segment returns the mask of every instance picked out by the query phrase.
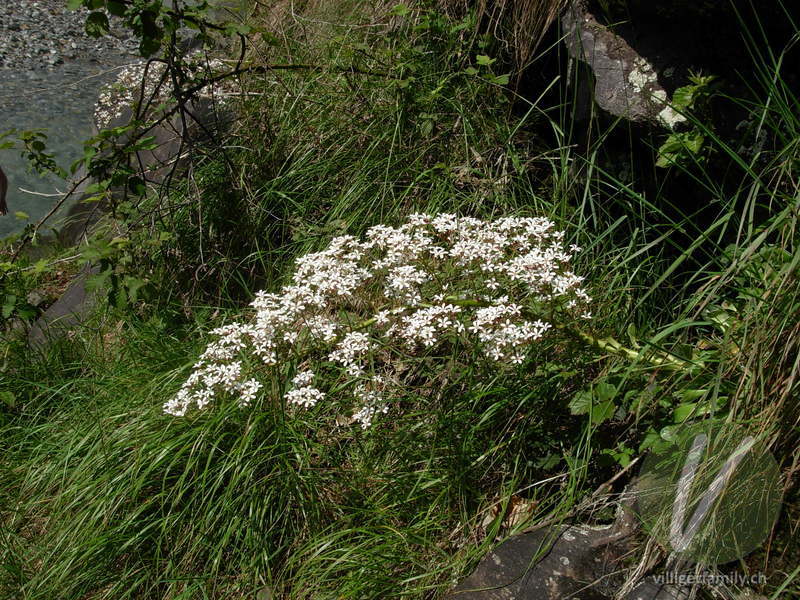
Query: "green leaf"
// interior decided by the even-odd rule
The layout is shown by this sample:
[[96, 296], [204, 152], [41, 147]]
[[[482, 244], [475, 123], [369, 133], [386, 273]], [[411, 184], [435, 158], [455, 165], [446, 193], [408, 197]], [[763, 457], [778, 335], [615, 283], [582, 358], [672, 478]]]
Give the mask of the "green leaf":
[[599, 402], [603, 402], [615, 399], [617, 392], [617, 388], [612, 384], [602, 381], [593, 386], [593, 392]]
[[703, 397], [708, 393], [708, 389], [684, 389], [679, 394], [680, 400], [684, 403], [693, 402]]
[[602, 454], [611, 456], [613, 460], [623, 467], [627, 467], [630, 463], [634, 451], [623, 443], [616, 448], [607, 448], [602, 450]]
[[128, 187], [131, 192], [137, 195], [141, 196], [146, 193], [146, 186], [144, 180], [139, 177], [134, 176], [128, 179]]
[[681, 423], [685, 421], [694, 414], [697, 407], [697, 403], [684, 403], [686, 404], [681, 404], [676, 407], [673, 412], [673, 421], [676, 423]]
[[476, 68], [469, 66], [471, 67], [467, 67], [464, 71], [467, 75], [471, 75], [472, 76], [476, 75], [480, 72]]
[[146, 37], [141, 40], [139, 47], [139, 52], [143, 57], [147, 58], [158, 52], [161, 47], [161, 41], [159, 38], [151, 37]]
[[535, 463], [536, 467], [545, 471], [549, 470], [559, 464], [563, 458], [560, 454], [548, 453], [548, 454], [536, 460]]
[[230, 36], [235, 35], [246, 35], [251, 33], [252, 29], [249, 25], [242, 23], [230, 23], [226, 25], [225, 30], [226, 34]]
[[87, 186], [85, 190], [85, 194], [95, 194], [104, 192], [108, 189], [110, 182], [109, 180], [105, 180], [93, 183]]
[[13, 294], [9, 294], [3, 303], [2, 313], [4, 320], [11, 316], [11, 313], [14, 312], [14, 308], [17, 304], [17, 297]]
[[17, 313], [18, 317], [24, 320], [29, 321], [37, 316], [38, 312], [34, 306], [27, 304], [22, 307], [17, 309]]
[[15, 211], [14, 215], [16, 219], [21, 220], [26, 220], [30, 219], [30, 216], [26, 213], [22, 211]]
[[432, 120], [424, 119], [420, 127], [420, 131], [423, 136], [427, 137], [432, 133], [434, 124]]
[[135, 143], [130, 146], [130, 151], [151, 150], [157, 149], [159, 145], [156, 140], [155, 136], [147, 136], [143, 137]]
[[491, 82], [497, 85], [504, 86], [509, 84], [510, 78], [510, 74], [502, 74], [491, 78]]
[[1, 309], [2, 317], [6, 319], [10, 317], [14, 310], [16, 303], [17, 297], [13, 294], [8, 294], [5, 298]]
[[86, 278], [85, 289], [89, 292], [94, 292], [100, 290], [108, 285], [108, 282], [112, 273], [110, 268], [99, 273]]
[[112, 15], [120, 17], [124, 16], [126, 12], [126, 8], [124, 3], [119, 0], [107, 0], [106, 5], [108, 12]]
[[10, 391], [2, 391], [0, 394], [0, 401], [8, 407], [12, 409], [16, 407], [16, 398], [14, 394]]
[[704, 145], [705, 137], [700, 131], [692, 131], [690, 132], [674, 133], [670, 135], [658, 150], [658, 158], [656, 162], [656, 166], [661, 167], [667, 167], [677, 163], [683, 158], [687, 158], [692, 155], [697, 155]]
[[579, 415], [588, 414], [592, 401], [592, 395], [590, 391], [586, 390], [582, 390], [575, 394], [575, 395], [569, 403], [569, 407], [571, 415]]
[[67, 0], [66, 4], [66, 8], [69, 10], [74, 10], [72, 11], [79, 9], [83, 4], [83, 0]]
[[660, 435], [661, 439], [667, 442], [674, 442], [677, 438], [678, 432], [682, 429], [682, 425], [672, 425], [663, 427], [660, 431]]
[[131, 303], [135, 303], [137, 301], [138, 291], [148, 283], [145, 280], [129, 276], [125, 278], [124, 284], [127, 289], [129, 299]]
[[592, 422], [595, 424], [599, 424], [613, 417], [616, 410], [616, 406], [612, 400], [606, 400], [594, 406], [593, 407], [591, 413]]
[[85, 28], [87, 35], [94, 37], [101, 37], [109, 33], [109, 24], [107, 15], [104, 12], [96, 11], [89, 14], [86, 21]]
[[643, 451], [648, 449], [657, 447], [662, 445], [663, 441], [659, 433], [652, 429], [646, 433], [639, 447], [639, 452], [643, 452]]
[[48, 269], [49, 265], [48, 260], [45, 258], [40, 259], [32, 266], [32, 270], [34, 274], [40, 274], [44, 272]]
[[486, 55], [478, 55], [476, 58], [476, 63], [481, 66], [489, 66], [497, 60], [493, 59]]

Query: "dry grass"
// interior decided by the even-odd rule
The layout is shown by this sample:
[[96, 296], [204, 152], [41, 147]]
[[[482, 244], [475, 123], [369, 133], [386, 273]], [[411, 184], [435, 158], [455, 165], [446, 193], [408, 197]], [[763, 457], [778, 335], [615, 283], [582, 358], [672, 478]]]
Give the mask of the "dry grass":
[[516, 73], [521, 73], [533, 60], [535, 52], [550, 27], [567, 4], [567, 0], [480, 0], [476, 2], [468, 0], [441, 0], [442, 8], [451, 13], [463, 12], [473, 8], [483, 17], [481, 27], [491, 33], [494, 38], [501, 42], [514, 60]]

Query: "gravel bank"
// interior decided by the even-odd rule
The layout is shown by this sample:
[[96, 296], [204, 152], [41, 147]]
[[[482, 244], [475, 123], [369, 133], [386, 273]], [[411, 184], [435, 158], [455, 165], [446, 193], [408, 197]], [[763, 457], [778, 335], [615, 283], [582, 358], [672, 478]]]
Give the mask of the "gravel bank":
[[106, 63], [111, 56], [118, 62], [120, 57], [137, 55], [137, 41], [112, 22], [112, 37], [92, 38], [86, 35], [84, 27], [87, 10], [70, 11], [65, 8], [66, 0], [0, 0], [0, 70], [27, 71], [31, 70], [54, 69], [66, 62], [76, 60]]

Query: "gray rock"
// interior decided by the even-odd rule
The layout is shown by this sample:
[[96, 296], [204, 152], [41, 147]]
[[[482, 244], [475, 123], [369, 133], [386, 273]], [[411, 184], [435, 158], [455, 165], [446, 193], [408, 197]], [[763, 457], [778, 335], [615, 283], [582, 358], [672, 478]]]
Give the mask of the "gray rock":
[[[571, 526], [567, 527], [554, 527], [514, 536], [483, 558], [474, 571], [447, 596], [448, 600], [611, 600], [619, 590], [623, 582], [620, 576], [620, 558], [631, 550], [617, 540], [612, 527]], [[687, 600], [688, 592], [673, 585], [659, 584], [651, 579], [640, 583], [625, 596], [625, 600]]]
[[594, 74], [594, 98], [598, 106], [612, 114], [637, 122], [650, 122], [671, 128], [686, 119], [668, 106], [668, 95], [658, 80], [658, 75], [653, 65], [640, 55], [622, 38], [601, 24], [588, 9], [586, 0], [574, 0], [561, 17], [565, 44], [571, 57], [587, 64]]
[[[591, 586], [607, 567], [608, 557], [595, 551], [592, 542], [605, 532], [571, 527], [567, 527], [560, 531], [550, 528], [514, 536], [483, 558], [473, 573], [458, 585], [448, 598], [452, 600], [510, 600], [515, 599], [558, 600], [603, 600], [611, 596]], [[555, 540], [548, 539], [555, 535]]]
[[98, 266], [86, 266], [72, 282], [62, 296], [52, 305], [45, 312], [33, 325], [28, 334], [28, 346], [34, 349], [44, 349], [50, 341], [63, 337], [67, 332], [83, 325], [92, 312], [103, 292], [102, 290], [88, 291], [87, 286], [87, 278], [100, 272]]

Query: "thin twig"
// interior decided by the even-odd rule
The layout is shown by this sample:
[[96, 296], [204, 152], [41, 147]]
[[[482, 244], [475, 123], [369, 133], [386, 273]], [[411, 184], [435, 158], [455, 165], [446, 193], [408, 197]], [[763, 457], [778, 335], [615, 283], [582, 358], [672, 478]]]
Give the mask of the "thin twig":
[[53, 216], [58, 209], [69, 199], [82, 183], [90, 177], [88, 173], [79, 180], [74, 183], [68, 192], [65, 193], [59, 201], [54, 204], [50, 211], [37, 222], [32, 231], [25, 235], [11, 257], [10, 262], [14, 263], [27, 243], [28, 243], [37, 235], [39, 230], [48, 219]]

